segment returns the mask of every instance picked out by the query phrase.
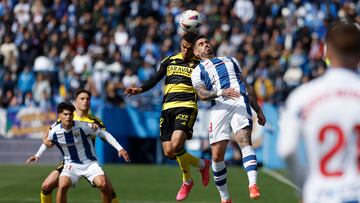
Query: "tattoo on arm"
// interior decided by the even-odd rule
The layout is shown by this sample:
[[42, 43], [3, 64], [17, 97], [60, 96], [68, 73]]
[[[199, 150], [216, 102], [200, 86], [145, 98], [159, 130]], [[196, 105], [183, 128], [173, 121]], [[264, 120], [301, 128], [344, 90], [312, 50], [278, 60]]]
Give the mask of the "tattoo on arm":
[[212, 100], [218, 97], [217, 95], [217, 91], [211, 91], [207, 90], [205, 86], [202, 84], [195, 86], [195, 88], [197, 93], [200, 99], [205, 101], [210, 100]]

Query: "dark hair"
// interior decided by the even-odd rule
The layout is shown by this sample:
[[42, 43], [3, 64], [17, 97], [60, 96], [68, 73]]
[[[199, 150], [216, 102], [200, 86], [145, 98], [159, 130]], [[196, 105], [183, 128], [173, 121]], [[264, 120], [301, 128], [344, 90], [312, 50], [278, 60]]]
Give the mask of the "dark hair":
[[193, 46], [196, 40], [199, 35], [197, 33], [193, 32], [187, 32], [183, 35], [182, 40], [186, 40], [184, 41], [191, 43]]
[[81, 93], [85, 93], [88, 94], [88, 95], [91, 99], [92, 95], [91, 94], [88, 90], [82, 89], [80, 89], [76, 91], [75, 94], [75, 100]]
[[203, 35], [199, 35], [194, 39], [193, 44], [194, 46], [198, 40], [203, 38], [207, 39], [207, 37]]
[[359, 60], [360, 54], [360, 29], [357, 24], [351, 23], [341, 22], [337, 22], [331, 26], [327, 34], [326, 38], [326, 42], [334, 51], [336, 55], [346, 61], [350, 58], [352, 59]]
[[72, 103], [68, 102], [60, 102], [62, 103], [58, 104], [57, 108], [57, 112], [60, 113], [61, 113], [65, 110], [69, 110], [69, 111], [73, 112], [75, 111], [75, 107]]

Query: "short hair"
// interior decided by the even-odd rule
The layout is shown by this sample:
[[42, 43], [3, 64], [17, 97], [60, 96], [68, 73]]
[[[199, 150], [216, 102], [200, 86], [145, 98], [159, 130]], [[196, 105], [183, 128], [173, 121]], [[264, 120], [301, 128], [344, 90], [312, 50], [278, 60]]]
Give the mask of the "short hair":
[[195, 41], [199, 35], [197, 33], [193, 32], [187, 32], [183, 35], [182, 40], [186, 40], [185, 41], [190, 43], [190, 44], [194, 45]]
[[75, 107], [72, 103], [68, 102], [60, 102], [62, 103], [58, 104], [57, 108], [57, 112], [60, 113], [61, 113], [65, 110], [69, 110], [69, 111], [73, 112], [75, 111]]
[[89, 98], [93, 97], [92, 96], [91, 94], [88, 90], [82, 89], [80, 89], [76, 91], [75, 94], [75, 99], [77, 99], [77, 98], [81, 93], [85, 93], [88, 94]]
[[203, 35], [198, 35], [195, 39], [193, 43], [195, 45], [198, 40], [203, 38], [207, 39], [207, 37]]
[[338, 22], [331, 26], [327, 34], [326, 38], [326, 42], [334, 51], [336, 55], [345, 60], [349, 59], [359, 59], [360, 55], [360, 29], [357, 24], [354, 23]]

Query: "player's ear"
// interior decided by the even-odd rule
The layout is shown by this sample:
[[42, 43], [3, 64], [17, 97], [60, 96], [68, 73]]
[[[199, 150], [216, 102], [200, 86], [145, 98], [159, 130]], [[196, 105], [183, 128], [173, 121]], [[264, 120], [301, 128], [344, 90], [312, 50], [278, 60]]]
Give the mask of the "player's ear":
[[198, 55], [199, 53], [196, 48], [196, 46], [193, 47], [193, 52], [195, 56], [200, 56]]

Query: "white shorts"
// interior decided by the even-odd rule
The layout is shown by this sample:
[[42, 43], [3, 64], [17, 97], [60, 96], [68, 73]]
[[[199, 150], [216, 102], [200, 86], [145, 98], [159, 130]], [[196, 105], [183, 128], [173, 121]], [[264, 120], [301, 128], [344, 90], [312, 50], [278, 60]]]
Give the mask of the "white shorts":
[[226, 103], [217, 104], [213, 106], [210, 113], [209, 134], [209, 140], [211, 144], [224, 140], [230, 140], [230, 136], [234, 133], [243, 128], [247, 126], [251, 126], [252, 122], [251, 109], [249, 104], [245, 102], [242, 96], [238, 100], [229, 101]]
[[93, 181], [96, 176], [100, 175], [104, 175], [104, 172], [98, 163], [98, 162], [95, 161], [83, 164], [71, 163], [65, 163], [64, 167], [60, 175], [61, 176], [66, 176], [70, 178], [73, 186], [74, 186], [78, 183], [79, 179], [83, 176], [93, 185]]

